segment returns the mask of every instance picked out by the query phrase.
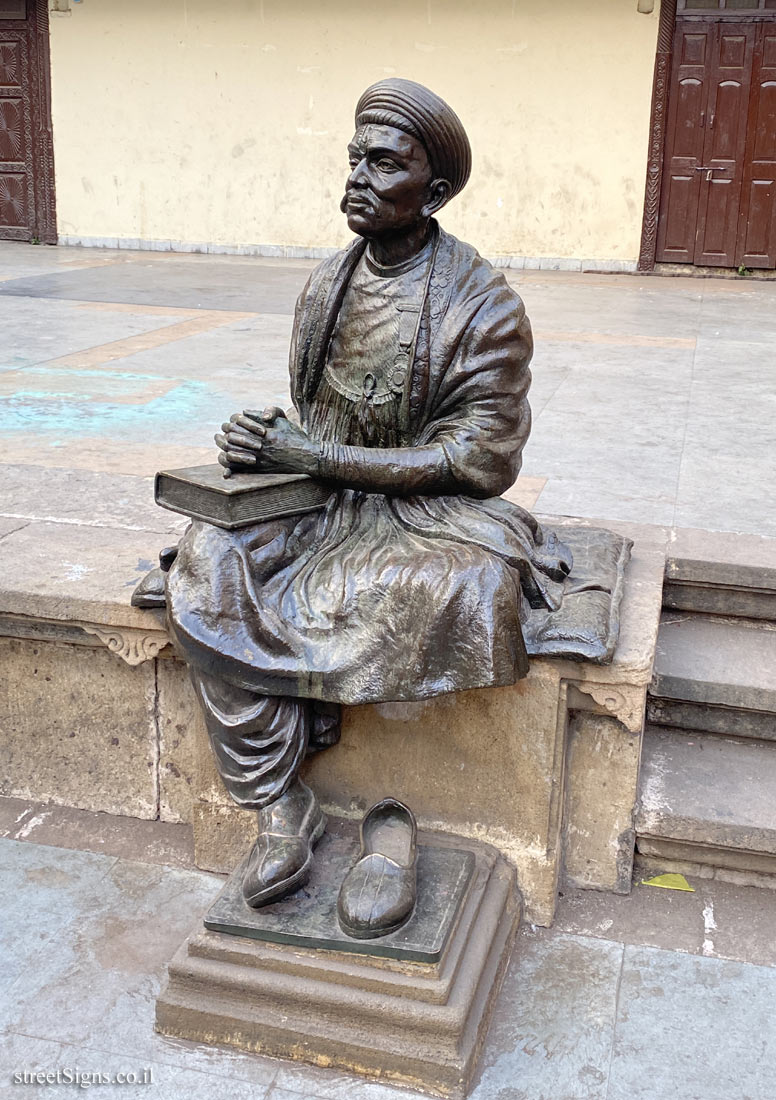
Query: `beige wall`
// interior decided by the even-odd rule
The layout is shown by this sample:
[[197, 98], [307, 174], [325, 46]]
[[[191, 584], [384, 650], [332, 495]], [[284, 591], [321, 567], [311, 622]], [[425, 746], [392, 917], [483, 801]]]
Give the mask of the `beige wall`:
[[297, 0], [86, 0], [51, 21], [53, 106], [59, 233], [68, 236], [140, 238], [236, 245], [341, 246], [349, 237], [338, 205], [345, 174], [345, 146], [352, 132], [352, 111], [359, 92], [376, 79], [395, 73], [426, 83], [449, 100], [466, 124], [475, 154], [471, 184], [442, 214], [443, 225], [487, 254], [635, 260], [640, 235], [657, 15], [638, 15], [636, 0]]

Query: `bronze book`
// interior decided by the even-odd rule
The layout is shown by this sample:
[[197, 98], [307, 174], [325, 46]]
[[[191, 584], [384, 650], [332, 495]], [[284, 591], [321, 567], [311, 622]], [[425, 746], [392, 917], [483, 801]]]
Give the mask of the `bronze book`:
[[317, 510], [325, 506], [331, 495], [332, 489], [303, 474], [255, 474], [241, 473], [225, 478], [223, 467], [218, 463], [158, 472], [155, 479], [155, 501], [162, 507], [231, 530], [259, 522]]

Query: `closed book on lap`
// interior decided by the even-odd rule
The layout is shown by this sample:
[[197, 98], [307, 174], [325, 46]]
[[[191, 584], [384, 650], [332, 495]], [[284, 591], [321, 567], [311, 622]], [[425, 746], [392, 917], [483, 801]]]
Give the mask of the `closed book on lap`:
[[158, 472], [155, 479], [155, 501], [162, 507], [228, 529], [235, 529], [264, 521], [317, 510], [325, 506], [332, 492], [331, 488], [303, 474], [262, 474], [240, 473], [224, 478], [224, 468], [218, 463]]

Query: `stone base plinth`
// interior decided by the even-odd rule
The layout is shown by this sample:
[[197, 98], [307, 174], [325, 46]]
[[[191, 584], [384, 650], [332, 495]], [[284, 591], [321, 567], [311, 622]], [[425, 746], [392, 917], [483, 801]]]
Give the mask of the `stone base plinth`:
[[492, 848], [460, 837], [433, 837], [435, 846], [473, 853], [474, 868], [443, 953], [437, 962], [423, 963], [379, 954], [379, 941], [375, 941], [375, 954], [350, 953], [296, 943], [279, 943], [205, 930], [191, 934], [169, 965], [169, 984], [157, 1001], [156, 1028], [165, 1035], [205, 1043], [222, 1044], [267, 1055], [344, 1069], [365, 1077], [400, 1083], [440, 1096], [462, 1098], [467, 1093], [520, 920], [521, 906], [513, 868]]

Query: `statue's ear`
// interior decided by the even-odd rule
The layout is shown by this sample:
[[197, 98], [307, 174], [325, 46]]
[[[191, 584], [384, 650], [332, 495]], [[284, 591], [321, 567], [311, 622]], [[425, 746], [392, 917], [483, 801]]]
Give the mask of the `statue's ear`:
[[452, 188], [448, 180], [440, 179], [435, 179], [429, 183], [427, 191], [427, 200], [423, 207], [421, 212], [423, 216], [427, 218], [432, 216], [447, 203], [450, 197]]

